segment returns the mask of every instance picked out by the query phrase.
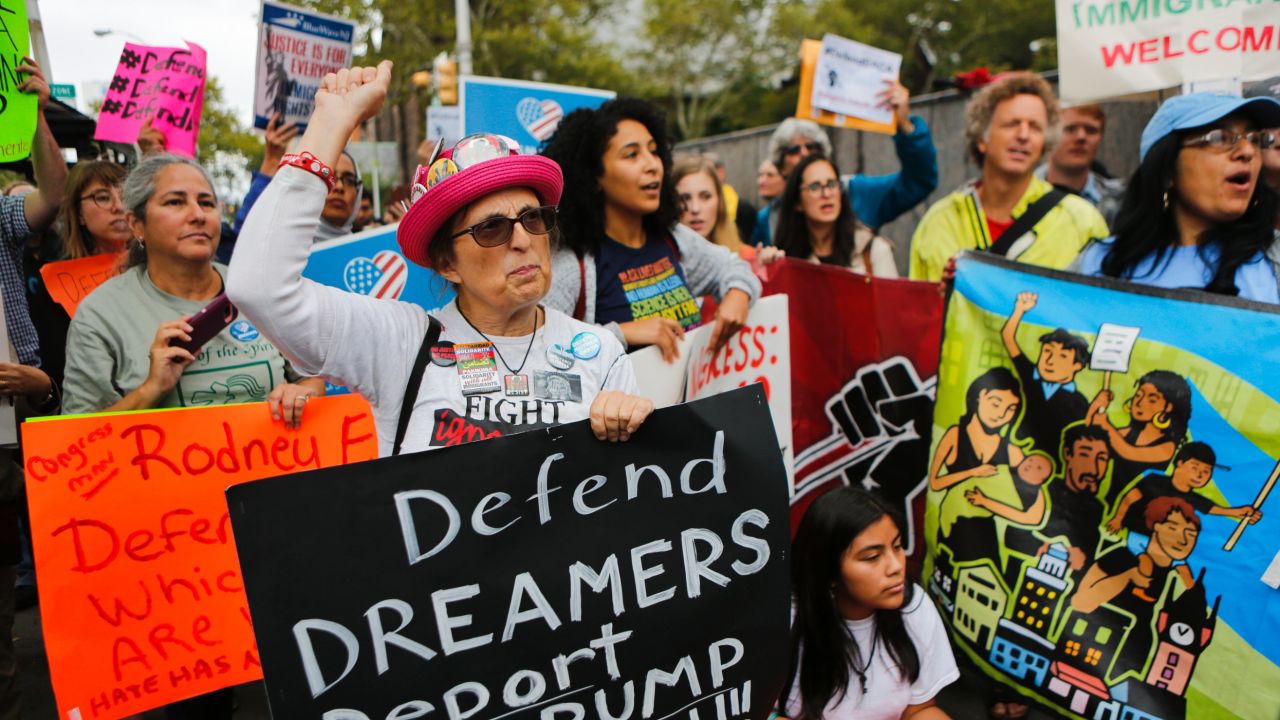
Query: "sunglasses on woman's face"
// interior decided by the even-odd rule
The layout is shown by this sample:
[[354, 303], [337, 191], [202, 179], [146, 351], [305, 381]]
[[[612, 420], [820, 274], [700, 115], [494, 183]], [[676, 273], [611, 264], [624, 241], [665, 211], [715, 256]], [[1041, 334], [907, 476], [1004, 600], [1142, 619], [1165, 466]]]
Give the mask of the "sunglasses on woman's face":
[[794, 144], [785, 147], [784, 151], [786, 155], [795, 155], [801, 152], [802, 149], [807, 151], [810, 154], [819, 154], [822, 150], [821, 144], [814, 142], [800, 144]]
[[543, 206], [527, 210], [515, 218], [497, 217], [486, 219], [452, 235], [451, 240], [466, 234], [471, 234], [476, 243], [482, 247], [490, 248], [503, 245], [510, 241], [514, 228], [517, 222], [530, 234], [541, 235], [549, 233], [556, 225], [558, 214], [558, 208], [554, 206]]

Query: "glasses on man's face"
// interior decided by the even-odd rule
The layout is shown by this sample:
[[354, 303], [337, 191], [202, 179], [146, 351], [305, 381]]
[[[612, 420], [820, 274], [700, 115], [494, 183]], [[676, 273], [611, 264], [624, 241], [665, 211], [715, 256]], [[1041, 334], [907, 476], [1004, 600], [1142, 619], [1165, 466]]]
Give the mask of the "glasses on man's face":
[[486, 219], [450, 236], [454, 239], [466, 234], [471, 234], [478, 245], [488, 248], [506, 244], [511, 238], [515, 224], [519, 222], [527, 232], [537, 235], [548, 234], [556, 225], [559, 210], [554, 206], [542, 206], [525, 211], [515, 218], [497, 217]]
[[802, 150], [806, 150], [810, 154], [818, 154], [822, 152], [822, 147], [819, 143], [813, 142], [789, 145], [784, 148], [784, 153], [789, 156], [799, 154]]
[[122, 204], [121, 195], [119, 191], [112, 191], [104, 189], [103, 189], [81, 196], [79, 200], [90, 200], [100, 208], [104, 210], [110, 210], [114, 204], [118, 203]]
[[354, 173], [348, 172], [336, 175], [335, 178], [338, 183], [346, 187], [353, 187], [358, 188], [362, 183], [361, 178]]
[[1184, 147], [1200, 146], [1205, 147], [1218, 151], [1227, 151], [1235, 148], [1242, 139], [1259, 149], [1270, 149], [1276, 146], [1277, 138], [1275, 133], [1264, 131], [1250, 131], [1239, 133], [1222, 129], [1215, 129], [1198, 136], [1187, 138], [1183, 143]]
[[840, 181], [836, 178], [832, 178], [824, 182], [813, 182], [802, 186], [801, 189], [811, 194], [816, 195], [829, 190], [834, 191], [840, 187]]

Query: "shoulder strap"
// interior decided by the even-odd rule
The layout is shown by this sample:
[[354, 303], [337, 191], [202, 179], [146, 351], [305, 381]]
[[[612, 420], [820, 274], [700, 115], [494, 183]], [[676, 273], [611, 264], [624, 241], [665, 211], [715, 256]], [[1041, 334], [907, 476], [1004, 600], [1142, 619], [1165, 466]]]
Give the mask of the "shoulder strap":
[[429, 315], [429, 326], [415, 360], [406, 388], [398, 420], [396, 434], [391, 455], [398, 456], [407, 430], [430, 356], [431, 347], [436, 343], [443, 328], [435, 317]]
[[578, 296], [573, 314], [573, 318], [580, 321], [585, 320], [586, 304], [586, 281], [585, 262], [583, 257], [578, 257], [578, 262], [580, 274], [580, 283]]
[[1016, 241], [1034, 228], [1037, 223], [1054, 207], [1060, 203], [1067, 193], [1055, 187], [1030, 205], [1012, 224], [987, 251], [1004, 257]]

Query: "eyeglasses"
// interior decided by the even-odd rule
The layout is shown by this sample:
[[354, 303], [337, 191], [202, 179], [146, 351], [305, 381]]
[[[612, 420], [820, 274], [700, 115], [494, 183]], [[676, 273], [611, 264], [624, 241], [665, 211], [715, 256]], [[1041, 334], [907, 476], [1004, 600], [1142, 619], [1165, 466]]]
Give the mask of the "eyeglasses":
[[360, 177], [353, 173], [343, 173], [336, 175], [336, 181], [347, 187], [354, 187], [358, 188], [362, 185], [362, 181]]
[[1241, 140], [1246, 140], [1256, 148], [1261, 149], [1269, 149], [1276, 146], [1277, 140], [1275, 133], [1263, 131], [1250, 131], [1242, 133], [1238, 133], [1222, 129], [1216, 129], [1199, 136], [1188, 138], [1183, 142], [1183, 147], [1200, 146], [1208, 147], [1216, 151], [1225, 151], [1234, 149]]
[[558, 208], [554, 206], [542, 206], [522, 212], [517, 218], [501, 217], [489, 218], [452, 235], [451, 240], [470, 233], [478, 245], [488, 248], [501, 246], [509, 242], [517, 222], [529, 233], [537, 235], [548, 234], [556, 225], [558, 214]]
[[819, 194], [826, 190], [837, 190], [840, 186], [840, 181], [836, 178], [832, 178], [824, 182], [814, 182], [801, 186], [801, 190], [814, 194]]
[[120, 202], [122, 205], [121, 194], [118, 190], [112, 191], [103, 189], [95, 192], [81, 196], [79, 200], [91, 200], [100, 208], [104, 210], [110, 210], [116, 202]]
[[785, 155], [795, 155], [801, 152], [802, 149], [806, 150], [811, 154], [818, 154], [822, 152], [822, 146], [816, 142], [808, 142], [810, 143], [788, 145], [784, 149]]

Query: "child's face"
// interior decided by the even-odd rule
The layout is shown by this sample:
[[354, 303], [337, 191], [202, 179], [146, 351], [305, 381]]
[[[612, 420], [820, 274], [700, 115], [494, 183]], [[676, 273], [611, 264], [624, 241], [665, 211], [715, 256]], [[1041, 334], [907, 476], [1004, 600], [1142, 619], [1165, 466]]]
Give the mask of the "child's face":
[[1083, 369], [1083, 364], [1077, 360], [1075, 350], [1065, 348], [1060, 342], [1047, 342], [1042, 344], [1041, 353], [1037, 364], [1037, 368], [1042, 379], [1048, 382], [1064, 384], [1072, 381], [1076, 373]]
[[1175, 464], [1174, 479], [1192, 488], [1203, 488], [1212, 478], [1213, 466], [1198, 460], [1190, 458]]
[[1032, 454], [1025, 457], [1022, 463], [1017, 466], [1016, 471], [1019, 479], [1028, 484], [1037, 486], [1043, 484], [1051, 473], [1051, 467], [1049, 462], [1044, 456]]

